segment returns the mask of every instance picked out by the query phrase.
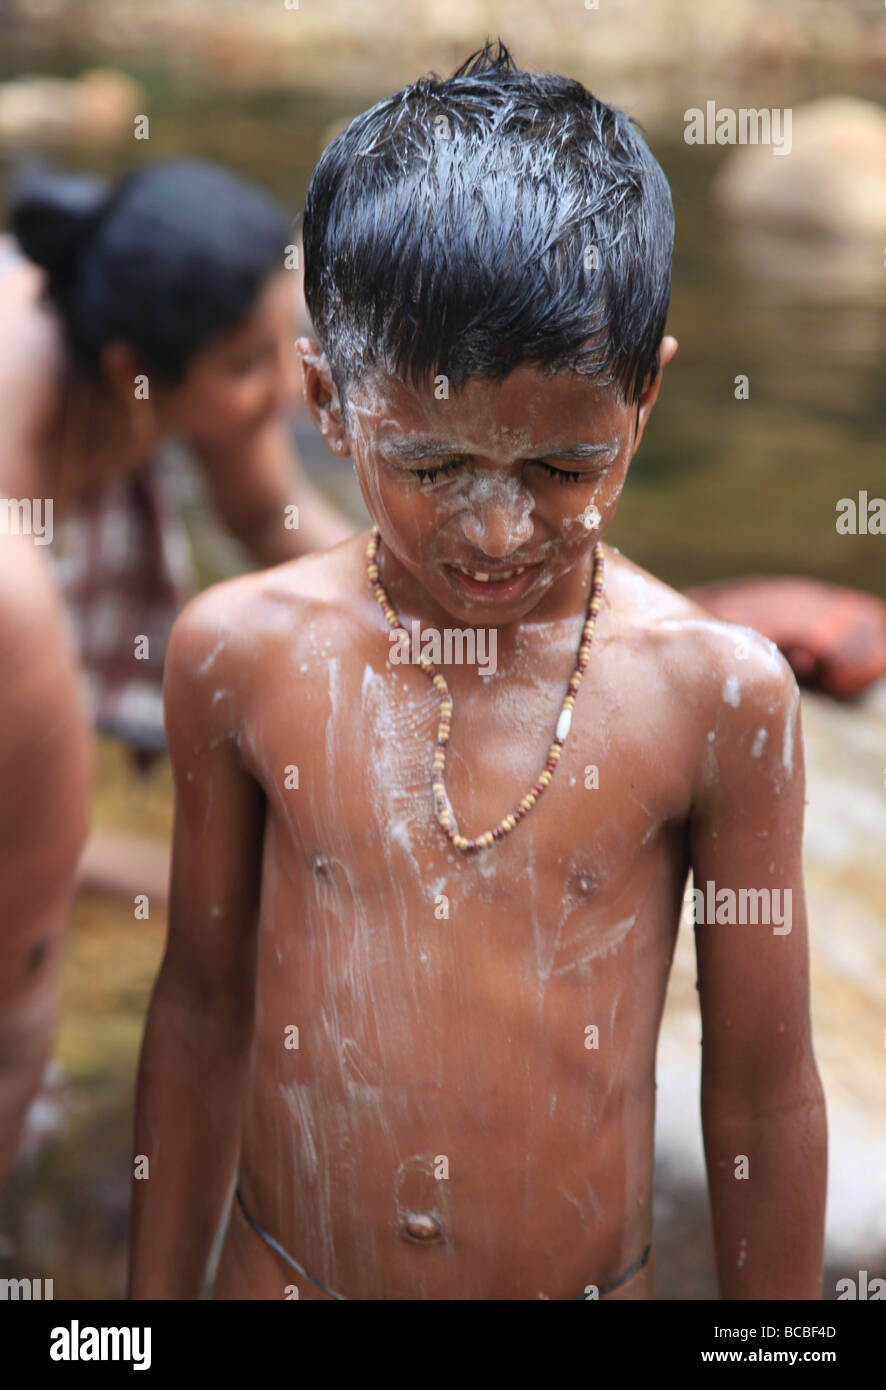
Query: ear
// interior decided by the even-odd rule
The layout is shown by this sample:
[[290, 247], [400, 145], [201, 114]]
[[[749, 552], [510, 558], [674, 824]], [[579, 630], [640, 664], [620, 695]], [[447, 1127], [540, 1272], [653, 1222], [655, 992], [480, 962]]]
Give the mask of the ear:
[[658, 396], [664, 368], [672, 359], [678, 348], [678, 343], [675, 337], [667, 335], [661, 341], [657, 369], [648, 378], [641, 396], [637, 404], [637, 425], [632, 450], [632, 458], [641, 442], [647, 421]]
[[132, 408], [139, 376], [148, 375], [145, 368], [130, 345], [121, 340], [113, 340], [105, 345], [101, 352], [99, 365], [102, 380], [111, 397], [128, 410]]
[[295, 347], [301, 361], [303, 371], [305, 400], [315, 425], [329, 448], [340, 458], [351, 453], [342, 417], [340, 402], [326, 355], [313, 340], [302, 337], [295, 340]]

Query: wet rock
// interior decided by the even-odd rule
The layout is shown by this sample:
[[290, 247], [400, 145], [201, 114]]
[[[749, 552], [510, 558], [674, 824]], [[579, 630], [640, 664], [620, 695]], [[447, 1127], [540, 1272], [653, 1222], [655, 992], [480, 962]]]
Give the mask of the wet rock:
[[145, 112], [146, 95], [139, 84], [122, 72], [106, 68], [88, 70], [75, 81], [28, 75], [0, 85], [0, 137], [12, 143], [58, 139], [63, 136], [93, 142], [109, 141], [131, 132], [134, 117]]
[[886, 111], [874, 102], [834, 95], [792, 110], [790, 153], [775, 156], [771, 146], [749, 144], [731, 149], [714, 181], [711, 191], [721, 208], [730, 218], [787, 231], [837, 238], [880, 237], [886, 217]]

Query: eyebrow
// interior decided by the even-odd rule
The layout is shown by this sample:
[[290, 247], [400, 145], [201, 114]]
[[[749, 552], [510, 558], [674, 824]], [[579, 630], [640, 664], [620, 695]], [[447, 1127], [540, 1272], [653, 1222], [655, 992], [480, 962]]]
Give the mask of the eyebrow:
[[[381, 441], [381, 448], [403, 462], [415, 462], [427, 458], [466, 453], [453, 444], [431, 438], [405, 438], [394, 437]], [[557, 449], [538, 449], [531, 457], [545, 458], [572, 461], [580, 461], [596, 458], [611, 452], [618, 440], [612, 439], [602, 443], [577, 443], [569, 447]]]

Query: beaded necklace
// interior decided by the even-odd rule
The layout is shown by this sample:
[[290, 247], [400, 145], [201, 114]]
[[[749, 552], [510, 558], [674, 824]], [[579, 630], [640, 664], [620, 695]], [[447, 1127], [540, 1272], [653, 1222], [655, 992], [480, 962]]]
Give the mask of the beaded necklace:
[[[494, 842], [503, 839], [534, 806], [551, 780], [560, 758], [562, 747], [570, 731], [575, 699], [590, 657], [591, 643], [602, 598], [604, 563], [602, 545], [597, 541], [593, 552], [594, 562], [590, 597], [575, 666], [570, 677], [546, 763], [537, 781], [523, 797], [516, 808], [493, 828], [474, 838], [467, 838], [459, 834], [452, 822], [452, 812], [444, 781], [446, 746], [450, 738], [453, 703], [446, 681], [432, 662], [422, 657], [419, 664], [429, 676], [440, 697], [440, 716], [433, 762], [432, 779], [436, 817], [441, 828], [455, 849], [467, 854], [491, 847]], [[390, 627], [405, 630], [381, 582], [378, 558], [380, 535], [378, 528], [373, 526], [366, 552], [368, 582]]]

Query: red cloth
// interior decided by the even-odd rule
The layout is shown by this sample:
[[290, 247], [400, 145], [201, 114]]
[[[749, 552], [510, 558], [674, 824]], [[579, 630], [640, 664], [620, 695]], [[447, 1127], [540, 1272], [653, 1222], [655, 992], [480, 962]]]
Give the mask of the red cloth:
[[811, 579], [787, 577], [748, 577], [687, 589], [687, 596], [720, 618], [755, 629], [777, 644], [800, 681], [837, 698], [850, 698], [886, 674], [886, 603], [875, 596]]

